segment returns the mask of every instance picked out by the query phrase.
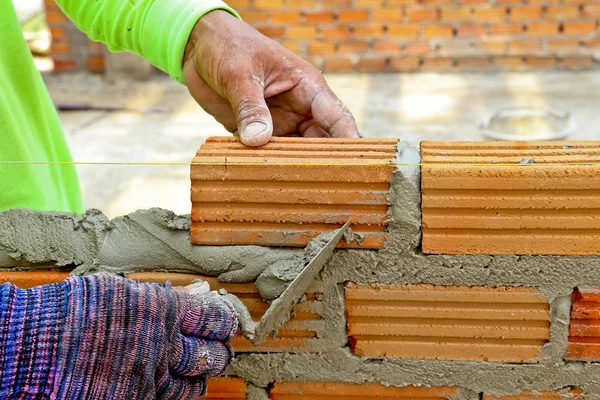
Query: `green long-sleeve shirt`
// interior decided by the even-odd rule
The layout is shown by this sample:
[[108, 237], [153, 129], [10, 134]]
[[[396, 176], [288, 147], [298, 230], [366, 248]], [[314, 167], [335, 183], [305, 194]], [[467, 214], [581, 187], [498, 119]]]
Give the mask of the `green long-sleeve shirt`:
[[[58, 116], [40, 74], [36, 69], [32, 58], [19, 26], [12, 0], [0, 0], [0, 121], [0, 210], [15, 208], [26, 208], [45, 211], [67, 211], [80, 213], [84, 211], [84, 207], [75, 167], [62, 130]], [[234, 11], [219, 0], [57, 0], [58, 4], [72, 21], [92, 39], [106, 43], [111, 51], [125, 50], [137, 53], [178, 81], [182, 82], [182, 60], [186, 44], [195, 23], [206, 13], [215, 9], [224, 9], [238, 16]]]

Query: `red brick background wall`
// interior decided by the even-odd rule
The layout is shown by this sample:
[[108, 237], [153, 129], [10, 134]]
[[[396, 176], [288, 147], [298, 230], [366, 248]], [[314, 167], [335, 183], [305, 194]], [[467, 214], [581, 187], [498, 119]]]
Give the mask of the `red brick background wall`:
[[[256, 27], [260, 31], [313, 63], [324, 72], [348, 72], [407, 71], [559, 69], [586, 69], [600, 66], [600, 0], [318, 0], [228, 0], [229, 4], [240, 12], [244, 20]], [[88, 45], [87, 55], [72, 56], [74, 52], [70, 37], [76, 34], [52, 0], [46, 0], [48, 18], [55, 41], [52, 50], [59, 69], [89, 68], [95, 71], [102, 71], [104, 67], [101, 55], [102, 46]]]

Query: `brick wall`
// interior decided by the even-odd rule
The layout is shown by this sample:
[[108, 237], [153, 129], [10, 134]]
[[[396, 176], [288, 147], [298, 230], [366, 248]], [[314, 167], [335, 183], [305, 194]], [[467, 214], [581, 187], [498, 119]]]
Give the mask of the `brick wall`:
[[[600, 0], [303, 0], [230, 0], [229, 4], [239, 11], [243, 18], [262, 32], [313, 63], [326, 72], [347, 72], [410, 71], [558, 69], [586, 69], [598, 66], [600, 50]], [[102, 46], [90, 45], [65, 18], [52, 0], [45, 0], [49, 22], [55, 42], [51, 51], [59, 70], [88, 69], [99, 72], [103, 70]]]
[[[23, 288], [62, 280], [71, 274], [118, 270], [131, 279], [186, 285], [198, 278], [239, 297], [257, 321], [270, 305], [262, 300], [261, 280], [285, 280], [292, 261], [306, 262], [296, 237], [331, 231], [352, 215], [355, 233], [344, 239], [358, 246], [340, 246], [279, 332], [258, 348], [237, 335], [233, 342], [237, 357], [227, 371], [229, 378], [210, 381], [208, 398], [261, 400], [324, 399], [550, 400], [600, 398], [600, 193], [600, 141], [540, 142], [422, 142], [420, 151], [399, 143], [391, 165], [388, 139], [319, 139], [277, 138], [262, 148], [240, 150], [238, 141], [213, 138], [198, 153], [190, 174], [192, 191], [221, 192], [224, 197], [195, 201], [191, 216], [177, 216], [162, 209], [141, 210], [110, 221], [95, 209], [81, 215], [42, 213], [14, 210], [0, 213], [0, 282], [11, 282]], [[360, 246], [361, 232], [379, 232], [379, 225], [360, 222], [368, 217], [372, 199], [387, 215], [383, 246]], [[214, 234], [209, 246], [191, 243], [192, 218], [210, 227]], [[363, 160], [350, 156], [351, 165], [323, 156], [360, 147], [368, 150]], [[375, 166], [394, 169], [385, 182], [372, 180]], [[233, 245], [240, 236], [245, 244], [261, 244], [251, 248]], [[379, 204], [380, 191], [386, 192], [387, 204]], [[268, 229], [285, 234], [259, 236]], [[249, 235], [248, 222], [260, 232]], [[258, 200], [246, 204], [249, 196]]]
[[104, 44], [94, 42], [88, 39], [87, 36], [77, 29], [73, 24], [63, 13], [54, 0], [44, 0], [46, 15], [46, 19], [51, 31], [52, 39], [52, 44], [50, 50], [50, 55], [54, 62], [54, 71], [65, 72], [81, 70], [88, 70], [94, 72], [103, 72], [105, 62], [104, 53], [106, 50]]

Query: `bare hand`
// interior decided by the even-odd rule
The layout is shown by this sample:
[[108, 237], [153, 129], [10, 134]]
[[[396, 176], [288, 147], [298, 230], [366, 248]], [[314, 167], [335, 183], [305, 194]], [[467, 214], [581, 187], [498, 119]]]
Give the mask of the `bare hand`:
[[320, 72], [312, 65], [276, 42], [264, 36], [249, 25], [223, 10], [215, 10], [202, 17], [195, 26], [188, 43], [184, 61], [184, 80], [191, 94], [204, 110], [210, 114], [229, 131], [239, 135], [243, 143], [249, 146], [259, 146], [265, 144], [271, 137], [299, 133], [306, 137], [340, 137], [358, 138], [359, 134], [353, 116], [330, 89]]

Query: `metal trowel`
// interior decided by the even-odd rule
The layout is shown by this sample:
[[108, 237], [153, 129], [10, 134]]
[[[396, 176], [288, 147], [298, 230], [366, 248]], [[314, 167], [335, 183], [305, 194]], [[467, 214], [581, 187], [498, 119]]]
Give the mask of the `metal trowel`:
[[273, 301], [268, 309], [262, 317], [259, 322], [254, 322], [251, 317], [249, 311], [237, 296], [230, 294], [221, 295], [231, 301], [240, 315], [240, 327], [243, 335], [255, 345], [261, 345], [271, 333], [276, 333], [279, 329], [289, 318], [295, 304], [300, 300], [316, 278], [332, 255], [337, 245], [349, 228], [351, 221], [349, 220], [341, 228], [336, 231], [334, 236], [322, 247], [314, 258], [310, 261], [277, 299]]

